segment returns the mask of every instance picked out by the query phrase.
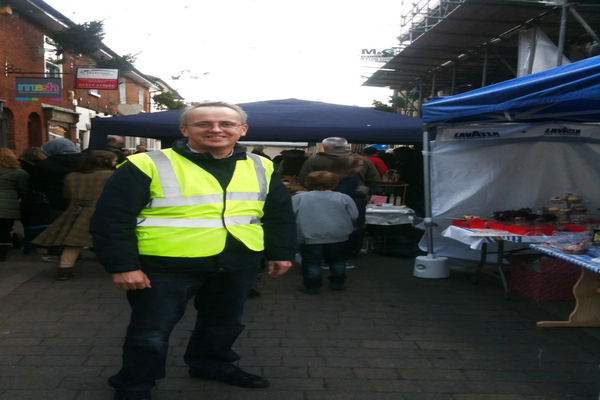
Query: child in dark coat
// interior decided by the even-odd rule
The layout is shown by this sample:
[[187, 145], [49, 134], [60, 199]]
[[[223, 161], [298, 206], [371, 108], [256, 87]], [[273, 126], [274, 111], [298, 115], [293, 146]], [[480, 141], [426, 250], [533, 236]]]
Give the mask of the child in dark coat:
[[321, 262], [324, 256], [328, 261], [330, 273], [330, 288], [334, 290], [344, 290], [346, 277], [345, 273], [346, 267], [345, 248], [349, 235], [354, 231], [358, 213], [355, 203], [348, 195], [332, 191], [337, 186], [339, 179], [335, 174], [325, 171], [320, 171], [309, 174], [305, 181], [305, 185], [309, 192], [299, 193], [292, 200], [294, 211], [296, 215], [297, 230], [302, 258], [302, 270], [304, 287], [298, 290], [308, 294], [318, 294], [322, 285], [321, 270]]

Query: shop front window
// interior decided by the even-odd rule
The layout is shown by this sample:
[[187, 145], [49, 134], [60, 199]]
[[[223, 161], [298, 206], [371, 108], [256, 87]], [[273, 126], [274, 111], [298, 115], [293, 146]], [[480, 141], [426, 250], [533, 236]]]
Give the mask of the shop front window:
[[59, 125], [50, 125], [49, 130], [49, 138], [50, 140], [54, 139], [63, 138], [67, 138], [68, 134], [68, 130], [64, 127]]

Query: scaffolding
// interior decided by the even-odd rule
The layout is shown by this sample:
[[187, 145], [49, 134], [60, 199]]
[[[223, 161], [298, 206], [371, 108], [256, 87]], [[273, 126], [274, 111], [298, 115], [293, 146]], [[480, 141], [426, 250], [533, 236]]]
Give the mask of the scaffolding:
[[438, 23], [449, 15], [454, 9], [462, 4], [466, 0], [403, 0], [402, 5], [410, 4], [410, 9], [401, 18], [400, 30], [401, 34], [398, 38], [400, 48], [403, 49], [407, 47], [413, 42], [428, 31]]

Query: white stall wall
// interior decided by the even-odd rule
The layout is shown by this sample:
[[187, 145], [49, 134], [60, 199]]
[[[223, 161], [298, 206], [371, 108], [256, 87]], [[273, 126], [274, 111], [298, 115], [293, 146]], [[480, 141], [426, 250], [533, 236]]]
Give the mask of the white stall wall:
[[452, 218], [460, 218], [464, 215], [477, 215], [488, 219], [493, 211], [526, 207], [537, 208], [547, 205], [550, 198], [566, 192], [577, 193], [586, 203], [589, 213], [593, 213], [600, 205], [600, 143], [595, 143], [527, 140], [509, 141], [491, 139], [486, 141], [464, 141], [460, 143], [439, 141], [432, 143], [431, 160], [432, 214], [435, 223], [440, 226], [434, 230], [435, 255], [471, 259], [479, 259], [479, 252], [471, 250], [464, 244], [442, 237], [438, 234], [449, 225]]

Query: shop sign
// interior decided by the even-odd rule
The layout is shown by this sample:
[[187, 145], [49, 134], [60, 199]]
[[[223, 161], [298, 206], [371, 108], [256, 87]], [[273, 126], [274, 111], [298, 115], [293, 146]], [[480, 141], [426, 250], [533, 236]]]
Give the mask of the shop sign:
[[76, 89], [88, 89], [111, 90], [118, 90], [118, 69], [109, 69], [87, 68], [78, 68], [77, 70]]
[[399, 48], [389, 48], [385, 49], [371, 48], [363, 48], [361, 52], [361, 60], [366, 61], [380, 61], [386, 62], [391, 60], [395, 55], [399, 54], [400, 50]]
[[16, 86], [16, 93], [15, 100], [20, 101], [62, 101], [62, 83], [61, 78], [15, 78]]

